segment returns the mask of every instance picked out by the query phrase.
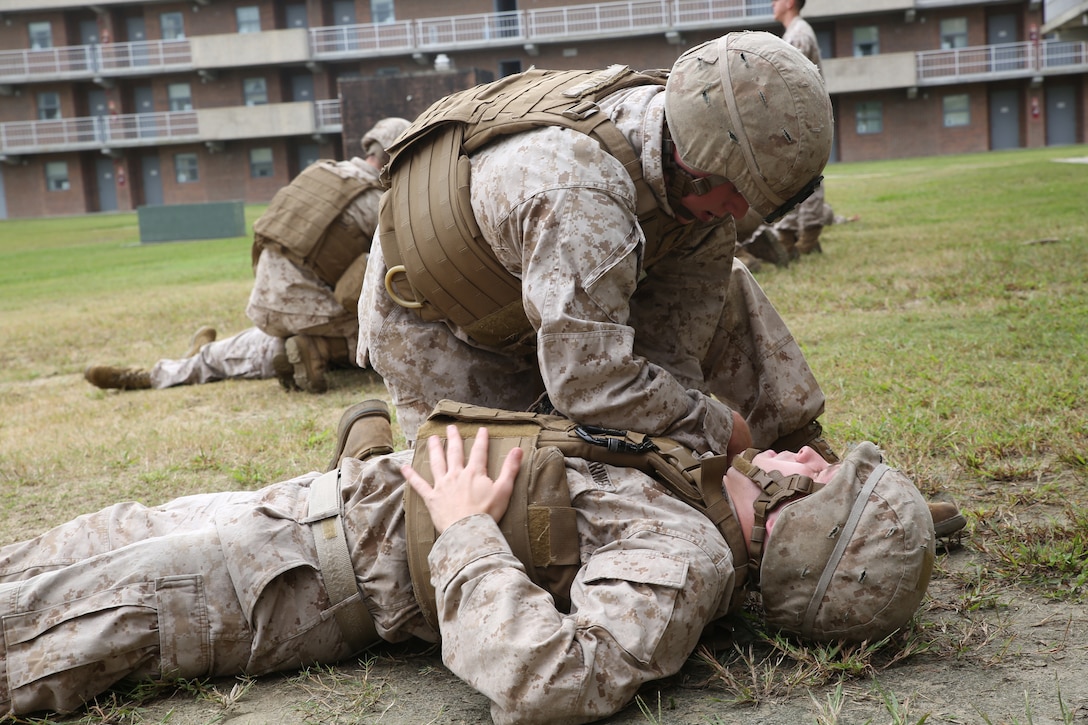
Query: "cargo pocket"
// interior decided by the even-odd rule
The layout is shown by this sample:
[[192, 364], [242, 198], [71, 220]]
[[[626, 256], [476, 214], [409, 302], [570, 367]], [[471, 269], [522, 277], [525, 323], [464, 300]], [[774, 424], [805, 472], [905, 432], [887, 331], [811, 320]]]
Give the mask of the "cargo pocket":
[[45, 709], [64, 711], [79, 707], [83, 702], [132, 674], [155, 675], [155, 654], [159, 646], [157, 624], [157, 599], [154, 582], [140, 582], [31, 611], [3, 616], [3, 627], [8, 675], [13, 709], [19, 713]]
[[209, 619], [202, 578], [199, 574], [160, 578], [155, 581], [159, 617], [160, 669], [162, 677], [197, 677], [209, 674], [212, 661]]
[[678, 593], [684, 586], [687, 579], [688, 564], [685, 560], [658, 552], [643, 550], [615, 550], [595, 553], [585, 568], [578, 599], [579, 617], [586, 616], [596, 626], [609, 632], [617, 644], [638, 661], [645, 664], [650, 662], [671, 620]]

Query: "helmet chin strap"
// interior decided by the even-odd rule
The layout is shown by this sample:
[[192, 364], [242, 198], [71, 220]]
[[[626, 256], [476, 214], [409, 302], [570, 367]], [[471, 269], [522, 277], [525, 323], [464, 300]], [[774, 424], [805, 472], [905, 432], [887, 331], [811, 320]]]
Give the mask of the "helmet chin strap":
[[755, 456], [761, 452], [759, 449], [751, 448], [733, 458], [732, 466], [755, 483], [761, 489], [761, 493], [753, 505], [754, 515], [748, 565], [750, 570], [749, 574], [754, 586], [758, 586], [763, 549], [767, 534], [766, 523], [768, 516], [775, 508], [796, 498], [810, 494], [822, 488], [824, 484], [815, 483], [812, 478], [799, 474], [786, 475], [778, 471], [766, 471], [751, 463]]
[[714, 175], [703, 177], [695, 177], [677, 163], [675, 155], [675, 145], [671, 138], [670, 132], [666, 123], [664, 130], [662, 153], [662, 161], [665, 172], [666, 194], [669, 205], [675, 213], [683, 212], [682, 217], [693, 221], [698, 218], [681, 201], [684, 197], [692, 195], [701, 196], [710, 192], [715, 188], [729, 182], [725, 177]]

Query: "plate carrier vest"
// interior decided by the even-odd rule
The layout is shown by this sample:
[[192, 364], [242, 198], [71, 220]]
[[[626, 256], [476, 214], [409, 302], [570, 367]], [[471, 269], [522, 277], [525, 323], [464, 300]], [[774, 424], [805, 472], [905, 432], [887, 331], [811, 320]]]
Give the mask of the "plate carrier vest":
[[428, 321], [449, 320], [467, 332], [475, 341], [487, 346], [528, 352], [535, 347], [535, 332], [523, 310], [521, 281], [500, 263], [477, 225], [470, 203], [470, 163], [468, 155], [502, 136], [548, 126], [559, 126], [588, 134], [624, 166], [638, 192], [636, 212], [646, 240], [644, 268], [653, 265], [703, 224], [683, 224], [660, 212], [634, 149], [598, 104], [598, 100], [618, 91], [641, 85], [665, 85], [666, 71], [637, 72], [618, 64], [602, 71], [551, 71], [534, 69], [444, 97], [419, 116], [388, 151], [391, 157], [382, 175], [389, 190], [382, 197], [379, 214], [379, 235], [387, 269], [385, 286], [392, 299]]
[[[515, 481], [508, 509], [498, 524], [514, 555], [523, 563], [530, 579], [553, 595], [558, 610], [569, 613], [571, 584], [581, 565], [576, 511], [571, 505], [564, 458], [569, 457], [644, 471], [673, 495], [707, 516], [722, 534], [731, 551], [735, 584], [728, 611], [737, 611], [745, 600], [749, 570], [747, 547], [741, 528], [723, 491], [723, 477], [729, 465], [725, 455], [699, 459], [691, 450], [667, 438], [577, 424], [561, 416], [527, 412], [511, 412], [442, 400], [418, 431], [412, 467], [433, 484], [427, 441], [433, 434], [445, 439], [447, 425], [456, 425], [469, 450], [479, 427], [486, 426], [489, 434], [488, 475], [496, 477], [508, 452], [517, 446], [524, 449], [523, 461]], [[438, 631], [436, 598], [427, 557], [438, 537], [423, 499], [408, 485], [405, 490], [408, 561], [413, 587], [424, 617]]]
[[312, 271], [325, 283], [334, 287], [344, 272], [359, 255], [369, 253], [374, 230], [360, 230], [355, 223], [344, 223], [339, 220], [340, 215], [356, 197], [369, 190], [382, 188], [380, 181], [345, 177], [335, 171], [335, 161], [319, 160], [306, 168], [290, 183], [275, 194], [266, 211], [254, 224], [254, 242], [252, 248], [252, 260], [255, 267], [263, 249], [267, 246], [274, 246], [295, 264]]

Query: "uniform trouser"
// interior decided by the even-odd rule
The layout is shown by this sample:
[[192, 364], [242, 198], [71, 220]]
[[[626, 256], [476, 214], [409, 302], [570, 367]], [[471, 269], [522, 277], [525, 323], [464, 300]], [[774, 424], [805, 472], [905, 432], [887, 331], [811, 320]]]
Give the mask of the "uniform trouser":
[[181, 385], [203, 384], [225, 379], [267, 379], [275, 376], [273, 361], [274, 356], [284, 352], [284, 342], [282, 338], [270, 336], [255, 326], [231, 337], [205, 344], [196, 355], [187, 358], [159, 360], [153, 367], [150, 374], [152, 387], [158, 389]]
[[820, 227], [830, 224], [827, 220], [831, 208], [826, 204], [824, 188], [822, 184], [816, 188], [813, 194], [775, 224], [775, 230], [791, 231], [797, 234], [807, 228]]
[[328, 599], [317, 571], [299, 566], [279, 575], [264, 588], [250, 615], [240, 604], [211, 514], [215, 507], [231, 501], [234, 494], [185, 497], [166, 507], [149, 508], [133, 503], [120, 504], [73, 520], [29, 541], [0, 548], [0, 712], [70, 711], [124, 679], [191, 678], [263, 673], [340, 660], [350, 654], [334, 618], [327, 615]]
[[[399, 424], [410, 440], [438, 401], [444, 398], [511, 410], [525, 410], [544, 389], [535, 358], [506, 355], [472, 346], [457, 338], [447, 324], [422, 322], [415, 314], [394, 304], [383, 290], [376, 290], [368, 279], [360, 309], [366, 334], [366, 349], [360, 349], [360, 358], [366, 357], [383, 379], [397, 408]], [[823, 413], [825, 398], [793, 335], [745, 265], [734, 262], [724, 309], [702, 368], [708, 392], [747, 418], [756, 447], [768, 447], [780, 437], [792, 433]], [[372, 254], [370, 268], [376, 268], [381, 254]], [[639, 353], [636, 330], [635, 354]]]
[[270, 249], [264, 249], [259, 258], [255, 273], [255, 282], [245, 312], [256, 326], [269, 335], [284, 338], [296, 335], [344, 338], [350, 351], [358, 345], [359, 320], [355, 309], [346, 310], [336, 298], [333, 290], [311, 271], [297, 266], [282, 255]]

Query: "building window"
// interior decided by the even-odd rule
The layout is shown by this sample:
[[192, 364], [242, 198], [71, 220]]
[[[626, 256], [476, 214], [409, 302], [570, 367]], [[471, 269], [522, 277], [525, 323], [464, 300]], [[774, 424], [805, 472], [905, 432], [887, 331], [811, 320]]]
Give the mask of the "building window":
[[517, 59], [513, 60], [499, 60], [499, 77], [504, 77], [522, 72], [522, 64], [520, 60]]
[[67, 162], [59, 161], [45, 162], [45, 167], [46, 187], [48, 191], [64, 191], [69, 190], [70, 186]]
[[258, 6], [244, 6], [236, 8], [237, 33], [259, 33], [261, 30], [260, 17], [260, 11]]
[[47, 49], [53, 47], [51, 24], [48, 22], [31, 22], [27, 25], [29, 37], [30, 49], [35, 50]]
[[180, 153], [174, 155], [175, 175], [177, 183], [190, 183], [197, 182], [199, 179], [197, 154], [193, 153]]
[[879, 34], [877, 26], [856, 27], [853, 32], [854, 57], [875, 55], [880, 53], [879, 42]]
[[394, 0], [371, 0], [371, 13], [372, 23], [379, 24], [395, 22]]
[[967, 18], [951, 18], [940, 21], [941, 49], [953, 49], [966, 47], [968, 38], [967, 33]]
[[267, 84], [265, 78], [249, 78], [243, 80], [243, 86], [245, 105], [250, 106], [264, 105], [268, 104]]
[[172, 111], [186, 111], [193, 110], [190, 85], [187, 83], [168, 84], [169, 109]]
[[183, 16], [181, 12], [170, 12], [163, 13], [160, 17], [162, 39], [167, 40], [180, 39], [185, 37], [184, 24]]
[[250, 174], [252, 178], [265, 178], [273, 176], [273, 155], [271, 147], [262, 147], [250, 149]]
[[52, 120], [61, 118], [60, 97], [58, 93], [54, 92], [42, 92], [38, 94], [38, 120]]
[[961, 127], [970, 125], [969, 95], [965, 94], [951, 95], [945, 96], [942, 103], [943, 107], [943, 123], [944, 127]]
[[881, 133], [883, 129], [882, 116], [882, 102], [861, 102], [857, 104], [856, 111], [856, 128], [857, 134], [862, 135]]

